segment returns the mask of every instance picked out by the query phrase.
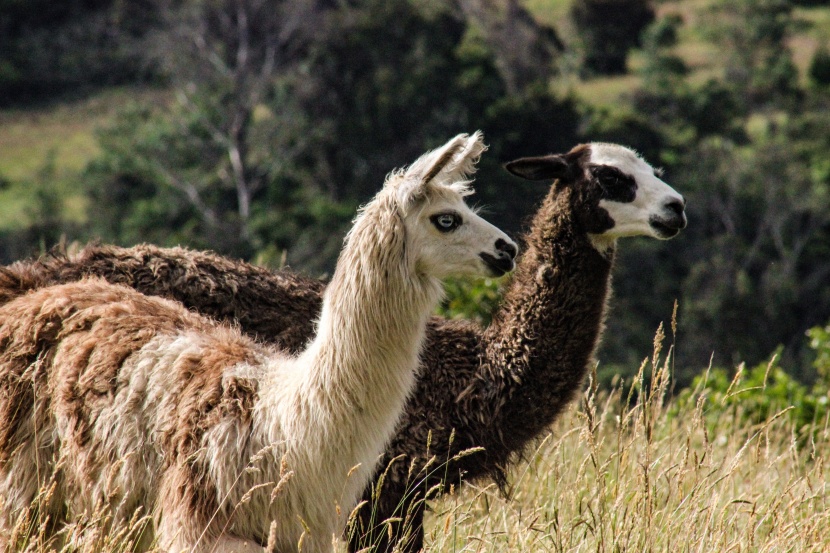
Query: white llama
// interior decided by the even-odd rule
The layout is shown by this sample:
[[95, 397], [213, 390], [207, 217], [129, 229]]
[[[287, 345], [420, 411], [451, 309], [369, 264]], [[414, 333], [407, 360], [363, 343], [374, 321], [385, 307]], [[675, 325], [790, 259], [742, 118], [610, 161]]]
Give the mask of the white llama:
[[484, 148], [480, 134], [458, 136], [404, 170], [391, 173], [379, 194], [360, 211], [347, 237], [324, 301], [314, 340], [296, 358], [254, 342], [237, 331], [191, 313], [178, 304], [94, 279], [37, 290], [0, 307], [0, 499], [0, 549], [4, 546], [17, 514], [33, 501], [39, 487], [52, 471], [56, 486], [51, 502], [39, 508], [56, 523], [75, 520], [103, 505], [123, 522], [139, 507], [153, 515], [156, 539], [164, 551], [261, 551], [275, 520], [277, 551], [329, 552], [392, 432], [413, 382], [426, 320], [442, 294], [440, 279], [452, 275], [500, 275], [513, 268], [517, 248], [505, 234], [476, 215], [462, 200], [471, 190], [466, 179]]

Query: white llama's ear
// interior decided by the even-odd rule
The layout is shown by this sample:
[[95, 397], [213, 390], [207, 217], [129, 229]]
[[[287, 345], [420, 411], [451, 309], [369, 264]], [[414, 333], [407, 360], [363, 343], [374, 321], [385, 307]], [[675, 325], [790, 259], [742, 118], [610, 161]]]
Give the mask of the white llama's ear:
[[424, 197], [432, 184], [445, 185], [459, 184], [458, 192], [467, 192], [467, 177], [475, 171], [477, 162], [482, 152], [486, 150], [481, 132], [477, 131], [473, 135], [459, 134], [439, 148], [424, 154], [405, 170], [402, 180], [398, 187], [398, 199], [402, 205], [407, 205]]

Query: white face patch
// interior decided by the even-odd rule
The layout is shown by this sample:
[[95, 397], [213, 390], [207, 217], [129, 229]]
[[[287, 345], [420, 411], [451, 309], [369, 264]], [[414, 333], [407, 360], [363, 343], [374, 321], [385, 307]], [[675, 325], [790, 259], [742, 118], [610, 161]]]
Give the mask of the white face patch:
[[481, 217], [465, 203], [461, 195], [444, 194], [441, 198], [433, 199], [405, 217], [404, 222], [407, 229], [407, 236], [413, 247], [407, 247], [408, 251], [417, 252], [415, 262], [418, 272], [444, 278], [451, 276], [499, 276], [513, 269], [517, 248], [513, 241], [502, 231]]
[[407, 169], [393, 173], [385, 185], [393, 188], [406, 231], [406, 250], [411, 268], [420, 275], [441, 279], [452, 276], [500, 276], [514, 268], [517, 246], [505, 233], [481, 217], [465, 203], [464, 197], [472, 193], [468, 175], [474, 171], [477, 160], [485, 148], [482, 135], [478, 132], [471, 135], [458, 135], [439, 148], [423, 155]]
[[633, 201], [616, 201], [612, 199], [601, 199], [598, 205], [606, 210], [614, 222], [614, 226], [605, 232], [594, 236], [596, 245], [622, 237], [642, 235], [665, 240], [676, 235], [687, 224], [684, 212], [685, 201], [682, 196], [658, 177], [654, 168], [633, 151], [620, 145], [603, 143], [592, 143], [589, 164], [598, 168], [605, 166], [615, 169], [633, 180], [636, 185]]

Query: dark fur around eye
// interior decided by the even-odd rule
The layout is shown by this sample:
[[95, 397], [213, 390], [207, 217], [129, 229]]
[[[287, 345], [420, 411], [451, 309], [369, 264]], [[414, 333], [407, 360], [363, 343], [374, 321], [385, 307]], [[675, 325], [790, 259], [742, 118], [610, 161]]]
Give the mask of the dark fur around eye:
[[461, 216], [453, 212], [446, 212], [444, 213], [438, 213], [430, 216], [430, 220], [438, 231], [445, 233], [453, 231], [461, 225], [462, 221]]
[[615, 167], [601, 165], [592, 167], [590, 171], [596, 183], [601, 189], [601, 199], [625, 203], [633, 202], [636, 196], [637, 184], [635, 179]]

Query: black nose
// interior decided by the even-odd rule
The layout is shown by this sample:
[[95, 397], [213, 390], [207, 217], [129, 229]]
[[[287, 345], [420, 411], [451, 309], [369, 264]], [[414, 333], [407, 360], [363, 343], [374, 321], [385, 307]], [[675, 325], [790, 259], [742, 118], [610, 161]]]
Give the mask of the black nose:
[[515, 259], [518, 252], [517, 247], [513, 244], [506, 241], [500, 238], [496, 241], [495, 246], [498, 251], [508, 255], [510, 259]]
[[672, 200], [667, 203], [665, 207], [679, 216], [683, 215], [685, 208], [685, 200], [681, 198], [681, 200]]

